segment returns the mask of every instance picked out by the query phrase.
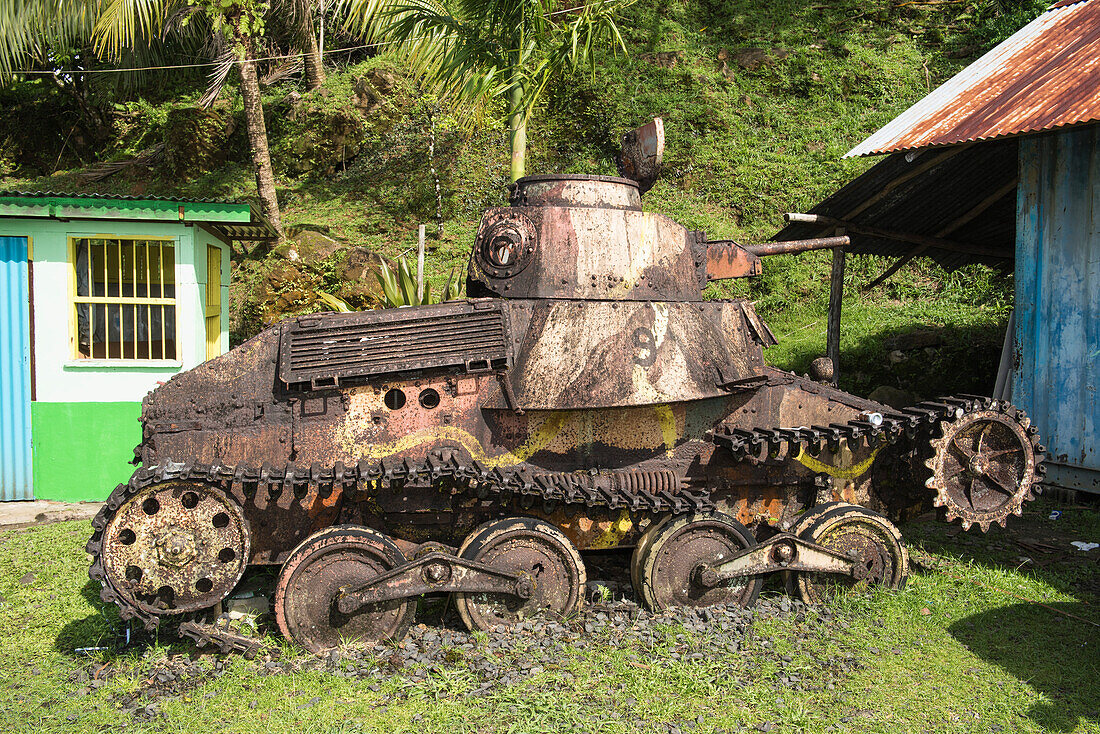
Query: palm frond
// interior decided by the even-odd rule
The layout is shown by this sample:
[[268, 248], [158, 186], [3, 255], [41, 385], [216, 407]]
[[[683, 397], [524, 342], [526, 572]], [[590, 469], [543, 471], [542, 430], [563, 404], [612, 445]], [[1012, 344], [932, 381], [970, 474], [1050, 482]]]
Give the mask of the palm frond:
[[393, 42], [409, 61], [419, 78], [442, 98], [473, 108], [495, 98], [507, 98], [514, 88], [523, 90], [521, 108], [507, 110], [508, 117], [518, 112], [526, 118], [554, 77], [594, 62], [595, 48], [607, 45], [621, 51], [626, 49], [616, 22], [623, 9], [637, 0], [573, 0], [577, 6], [561, 8], [556, 0], [340, 0], [339, 8], [348, 30]]
[[21, 0], [17, 2], [4, 2], [0, 4], [0, 79], [6, 77], [21, 66], [45, 61], [50, 47], [70, 47], [78, 45], [90, 38], [94, 24], [99, 0]]
[[[237, 55], [229, 43], [222, 43], [220, 51], [216, 59], [216, 64], [208, 74], [207, 86], [197, 105], [202, 108], [208, 108], [215, 102], [220, 95], [238, 59]], [[217, 37], [221, 38], [220, 32]]]
[[126, 49], [160, 36], [163, 30], [166, 19], [180, 10], [180, 6], [185, 5], [184, 0], [104, 0], [93, 30], [93, 39], [95, 52], [108, 58], [117, 58]]

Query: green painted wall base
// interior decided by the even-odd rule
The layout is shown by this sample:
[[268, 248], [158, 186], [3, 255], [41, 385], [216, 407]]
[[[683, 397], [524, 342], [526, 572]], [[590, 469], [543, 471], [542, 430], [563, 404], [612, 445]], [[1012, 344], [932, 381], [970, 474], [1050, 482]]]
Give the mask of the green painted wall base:
[[104, 501], [117, 484], [128, 480], [135, 467], [129, 463], [133, 457], [133, 448], [141, 441], [140, 402], [74, 403], [32, 402], [32, 428], [34, 491], [36, 499], [71, 501]]

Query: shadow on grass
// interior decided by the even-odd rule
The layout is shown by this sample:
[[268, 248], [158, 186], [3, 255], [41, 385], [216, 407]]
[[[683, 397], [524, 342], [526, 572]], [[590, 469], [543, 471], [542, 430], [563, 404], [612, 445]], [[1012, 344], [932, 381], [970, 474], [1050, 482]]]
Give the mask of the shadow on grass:
[[157, 644], [173, 644], [177, 642], [174, 625], [169, 624], [162, 630], [146, 631], [140, 622], [130, 623], [120, 619], [116, 605], [104, 602], [100, 597], [100, 583], [88, 580], [80, 590], [81, 595], [96, 612], [85, 617], [69, 621], [54, 638], [54, 649], [67, 656], [79, 659], [95, 654], [105, 661], [111, 661], [124, 656], [131, 656]]
[[[915, 323], [902, 327], [886, 327], [859, 337], [855, 344], [848, 343], [842, 348], [840, 358], [840, 388], [862, 396], [883, 385], [903, 390], [923, 399], [945, 395], [965, 393], [984, 395], [989, 393], [995, 381], [1004, 332], [1003, 324], [938, 325]], [[783, 367], [801, 374], [809, 371], [810, 362], [822, 355], [816, 339], [789, 346]], [[892, 362], [890, 353], [900, 353], [901, 361]], [[850, 314], [842, 318], [847, 324], [854, 317]], [[819, 328], [824, 333], [824, 321]]]
[[953, 623], [948, 629], [951, 635], [978, 657], [1001, 668], [1031, 686], [1046, 699], [1031, 707], [1027, 714], [1038, 726], [1055, 731], [1071, 731], [1083, 722], [1100, 723], [1100, 687], [1096, 684], [1100, 671], [1100, 636], [1097, 627], [1052, 611], [1049, 607], [1074, 616], [1100, 621], [1094, 608], [1079, 602], [1062, 602], [1045, 606], [1034, 603], [1013, 604], [970, 616]]
[[914, 521], [903, 526], [901, 530], [910, 544], [916, 544], [933, 555], [957, 557], [964, 562], [972, 561], [986, 567], [1024, 574], [1088, 604], [1100, 604], [1100, 568], [1095, 555], [1080, 553], [1069, 544], [1074, 540], [1093, 537], [1100, 524], [1100, 503], [1094, 508], [1077, 508], [1063, 521], [1053, 522], [1045, 519], [1050, 510], [1064, 506], [1045, 498], [1026, 504], [1024, 517], [1011, 517], [1004, 529], [994, 523], [985, 534], [976, 530], [964, 531], [955, 523], [948, 523], [940, 519]]

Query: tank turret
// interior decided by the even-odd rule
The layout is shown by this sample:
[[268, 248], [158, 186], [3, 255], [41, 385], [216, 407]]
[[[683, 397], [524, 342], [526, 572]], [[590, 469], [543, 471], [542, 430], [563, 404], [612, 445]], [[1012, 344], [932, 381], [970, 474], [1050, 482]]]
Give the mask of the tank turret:
[[468, 294], [512, 298], [548, 298], [631, 301], [701, 301], [703, 288], [712, 280], [753, 276], [761, 273], [760, 256], [844, 246], [851, 242], [846, 236], [746, 247], [730, 241], [709, 242], [704, 232], [689, 230], [663, 215], [642, 211], [638, 181], [605, 176], [543, 175], [522, 178], [513, 186], [510, 207], [488, 209], [483, 215], [468, 265]]
[[[217, 610], [252, 565], [278, 568], [273, 604], [282, 634], [311, 650], [401, 637], [411, 624], [419, 595], [450, 593], [464, 622], [475, 631], [541, 614], [568, 615], [584, 601], [586, 574], [582, 550], [634, 547], [630, 568], [636, 594], [649, 607], [753, 602], [768, 572], [790, 572], [796, 592], [809, 603], [837, 585], [902, 585], [909, 561], [894, 520], [933, 504], [967, 527], [1001, 522], [1021, 509], [1042, 473], [1042, 449], [1027, 417], [1006, 403], [973, 397], [940, 399], [900, 411], [767, 365], [763, 350], [777, 341], [748, 300], [703, 300], [708, 281], [757, 275], [767, 255], [847, 245], [847, 237], [754, 245], [719, 242], [641, 207], [641, 195], [659, 175], [664, 126], [655, 121], [625, 136], [619, 176], [531, 176], [516, 182], [509, 206], [486, 211], [471, 250], [466, 299], [428, 306], [291, 318], [156, 389], [143, 401], [143, 434], [132, 479], [114, 490], [93, 523], [91, 576], [124, 616], [154, 628], [163, 617]], [[246, 650], [253, 644], [232, 631], [192, 619], [179, 627], [192, 638]]]

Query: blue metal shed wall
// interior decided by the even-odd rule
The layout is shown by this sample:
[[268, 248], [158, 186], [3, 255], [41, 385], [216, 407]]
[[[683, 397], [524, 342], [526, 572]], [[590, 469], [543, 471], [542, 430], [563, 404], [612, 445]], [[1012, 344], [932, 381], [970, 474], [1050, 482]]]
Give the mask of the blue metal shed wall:
[[28, 239], [24, 237], [0, 237], [0, 500], [32, 499], [31, 413], [29, 307]]
[[1100, 420], [1097, 390], [1100, 385], [1100, 124], [1021, 140], [1017, 211], [1015, 371], [1013, 401], [1028, 412], [1040, 430], [1050, 461], [1046, 483], [1100, 493]]

